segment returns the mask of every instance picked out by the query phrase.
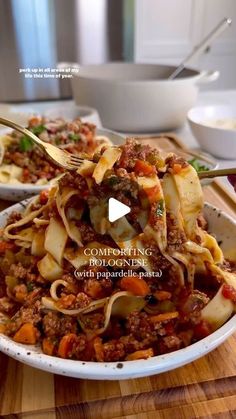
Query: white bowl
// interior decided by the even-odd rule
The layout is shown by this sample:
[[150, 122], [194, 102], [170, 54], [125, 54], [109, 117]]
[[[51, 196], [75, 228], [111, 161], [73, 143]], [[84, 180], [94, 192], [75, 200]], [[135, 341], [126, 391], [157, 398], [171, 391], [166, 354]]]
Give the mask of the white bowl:
[[98, 113], [96, 109], [90, 107], [84, 106], [77, 106], [77, 105], [73, 103], [69, 105], [68, 104], [64, 105], [62, 104], [58, 106], [51, 107], [43, 112], [43, 115], [47, 117], [52, 119], [60, 117], [65, 119], [68, 120], [72, 120], [78, 117], [83, 121], [81, 122], [86, 122], [94, 124], [98, 127], [96, 128], [101, 128], [102, 124]]
[[[16, 106], [17, 107], [8, 104], [2, 103], [0, 103], [0, 114], [2, 118], [9, 119], [14, 122], [24, 126], [28, 125], [27, 124], [28, 118], [28, 114], [23, 111], [25, 110], [22, 110]], [[0, 129], [1, 131], [5, 129], [4, 126], [0, 125]]]
[[[43, 354], [38, 346], [23, 345], [15, 342], [6, 336], [0, 334], [0, 350], [19, 361], [40, 369], [54, 373], [78, 378], [104, 380], [115, 380], [128, 379], [153, 375], [174, 369], [189, 363], [205, 355], [217, 347], [236, 331], [236, 314], [229, 320], [222, 327], [207, 337], [183, 349], [171, 353], [150, 358], [145, 360], [103, 363], [88, 362], [64, 359], [50, 356]], [[208, 204], [205, 204], [205, 215], [209, 223], [209, 230], [215, 233], [218, 240], [222, 240], [222, 248], [226, 254], [230, 254], [232, 258], [236, 259], [236, 254], [232, 255], [232, 249], [236, 252], [235, 248], [236, 226], [236, 221], [219, 210]], [[6, 219], [12, 211], [21, 211], [25, 202], [15, 205], [7, 209], [0, 213], [0, 228], [4, 225]]]
[[[28, 184], [20, 183], [22, 184], [8, 184], [0, 183], [0, 199], [11, 201], [18, 202], [32, 196], [37, 195], [43, 190], [50, 188], [50, 183], [42, 185]], [[97, 129], [97, 136], [105, 136], [109, 138], [111, 142], [115, 145], [121, 145], [124, 141], [124, 137], [117, 133], [107, 129]]]
[[227, 119], [231, 118], [236, 120], [236, 106], [221, 105], [217, 106], [211, 105], [213, 106], [196, 107], [191, 109], [188, 113], [188, 120], [193, 134], [196, 138], [201, 148], [219, 158], [231, 159], [231, 160], [236, 158], [236, 129], [228, 129], [210, 126], [211, 122], [220, 119]]
[[[97, 109], [101, 118], [103, 126], [119, 131], [130, 132], [155, 132], [177, 128], [185, 122], [188, 110], [196, 103], [200, 82], [209, 82], [215, 80], [219, 76], [219, 72], [198, 71], [186, 68], [180, 77], [174, 80], [168, 80], [168, 76], [174, 71], [175, 67], [167, 65], [112, 62], [100, 65], [91, 65], [79, 67], [79, 72], [73, 75], [71, 81], [74, 100], [79, 105], [88, 105]], [[70, 68], [74, 64], [67, 63]], [[64, 69], [67, 64], [63, 63]]]

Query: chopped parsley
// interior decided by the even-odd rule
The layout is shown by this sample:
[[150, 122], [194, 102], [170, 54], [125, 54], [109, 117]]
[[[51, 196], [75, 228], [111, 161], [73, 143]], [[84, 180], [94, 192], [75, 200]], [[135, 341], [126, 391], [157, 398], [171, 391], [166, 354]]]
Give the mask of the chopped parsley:
[[[34, 145], [33, 140], [32, 142], [31, 138], [26, 135], [27, 136], [24, 136], [20, 139], [19, 146], [20, 151], [23, 152], [31, 151]], [[38, 136], [40, 134], [47, 129], [45, 127], [44, 125], [39, 125], [30, 129], [33, 133], [34, 134]]]
[[33, 141], [27, 136], [23, 136], [20, 140], [19, 144], [19, 148], [21, 152], [24, 152], [31, 151], [33, 147]]
[[164, 201], [165, 200], [161, 199], [158, 204], [157, 207], [156, 211], [156, 215], [159, 217], [162, 217], [164, 213]]
[[36, 135], [38, 135], [42, 133], [42, 132], [46, 130], [46, 127], [43, 125], [37, 125], [39, 126], [34, 126], [36, 127], [31, 128], [31, 131]]
[[34, 283], [32, 282], [28, 282], [27, 285], [27, 291], [30, 292], [34, 290]]
[[107, 181], [109, 186], [111, 187], [119, 183], [120, 181], [119, 177], [115, 176], [112, 176], [108, 178]]
[[196, 158], [192, 158], [194, 159], [188, 160], [188, 163], [198, 172], [207, 171], [210, 169], [206, 166], [202, 165], [201, 164]]
[[69, 137], [69, 139], [75, 142], [80, 141], [81, 139], [81, 138], [80, 134], [70, 133], [68, 137]]

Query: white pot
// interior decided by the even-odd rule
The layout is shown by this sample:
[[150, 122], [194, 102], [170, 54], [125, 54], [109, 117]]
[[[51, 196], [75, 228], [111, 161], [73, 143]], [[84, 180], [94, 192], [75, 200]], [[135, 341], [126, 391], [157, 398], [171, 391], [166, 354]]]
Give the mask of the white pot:
[[[81, 66], [78, 73], [73, 75], [71, 80], [73, 95], [75, 102], [79, 105], [91, 106], [97, 109], [101, 118], [103, 126], [112, 129], [130, 132], [153, 132], [174, 129], [182, 125], [185, 121], [188, 110], [193, 107], [197, 99], [198, 91], [198, 83], [209, 82], [218, 79], [219, 72], [210, 72], [186, 69], [181, 78], [174, 80], [166, 80], [173, 70], [176, 67], [156, 64], [114, 63], [106, 63], [108, 64]], [[72, 67], [72, 63], [60, 63], [60, 67], [67, 66]]]

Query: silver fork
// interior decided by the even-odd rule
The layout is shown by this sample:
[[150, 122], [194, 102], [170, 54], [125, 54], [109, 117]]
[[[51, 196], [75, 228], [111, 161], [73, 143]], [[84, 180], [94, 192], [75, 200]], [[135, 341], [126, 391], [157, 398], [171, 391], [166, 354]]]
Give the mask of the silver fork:
[[0, 124], [7, 126], [14, 129], [31, 138], [34, 143], [48, 156], [53, 163], [68, 170], [75, 170], [79, 168], [84, 161], [89, 159], [82, 158], [70, 153], [65, 150], [61, 150], [61, 149], [49, 143], [45, 142], [41, 140], [34, 134], [26, 128], [23, 127], [10, 120], [0, 117]]

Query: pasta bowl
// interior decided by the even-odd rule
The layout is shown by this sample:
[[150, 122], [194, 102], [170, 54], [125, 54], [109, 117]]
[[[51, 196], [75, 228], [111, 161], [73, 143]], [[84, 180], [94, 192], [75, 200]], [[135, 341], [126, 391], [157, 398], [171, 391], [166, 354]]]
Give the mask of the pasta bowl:
[[[40, 194], [40, 192], [51, 187], [51, 186], [54, 181], [39, 185], [31, 183], [0, 183], [0, 197], [4, 200], [18, 202], [27, 198]], [[106, 137], [109, 139], [112, 144], [116, 145], [120, 145], [124, 141], [124, 137], [117, 133], [107, 129], [96, 129], [97, 136]], [[6, 132], [8, 131], [3, 131]]]
[[[193, 361], [205, 355], [217, 347], [236, 331], [236, 315], [235, 315], [216, 331], [207, 337], [183, 349], [163, 355], [156, 356], [145, 360], [141, 360], [105, 363], [99, 362], [86, 362], [57, 358], [43, 354], [38, 346], [23, 345], [15, 342], [6, 336], [0, 334], [0, 350], [15, 359], [36, 368], [53, 373], [79, 378], [102, 380], [113, 380], [130, 379], [154, 375], [180, 367]], [[220, 210], [206, 203], [204, 209], [204, 214], [208, 222], [210, 233], [214, 233], [217, 239], [220, 243], [226, 257], [232, 260], [236, 260], [236, 249], [235, 245], [236, 227], [236, 221], [232, 218]], [[5, 210], [0, 213], [0, 227], [4, 226], [7, 218], [12, 211], [22, 211], [27, 202], [23, 201]]]

